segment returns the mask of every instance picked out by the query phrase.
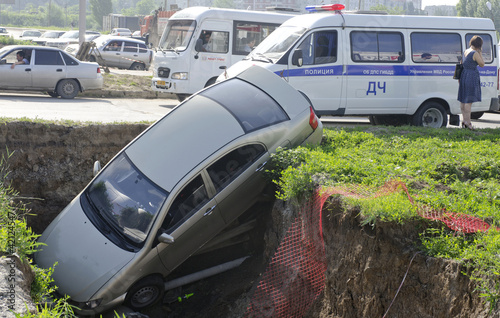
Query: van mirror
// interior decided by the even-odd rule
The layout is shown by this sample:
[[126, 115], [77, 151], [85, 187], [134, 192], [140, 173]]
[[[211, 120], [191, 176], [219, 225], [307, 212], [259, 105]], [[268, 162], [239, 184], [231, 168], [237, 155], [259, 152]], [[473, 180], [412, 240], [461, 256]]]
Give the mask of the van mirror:
[[296, 49], [293, 54], [292, 57], [292, 64], [301, 67], [303, 64], [303, 58], [302, 49]]
[[95, 161], [94, 163], [93, 170], [93, 176], [96, 176], [101, 169], [101, 165], [99, 161]]
[[170, 244], [174, 243], [174, 239], [171, 235], [164, 233], [163, 233], [158, 237], [158, 241], [162, 243], [169, 244]]
[[199, 52], [203, 51], [203, 41], [202, 39], [198, 39], [196, 42], [195, 47], [195, 51]]

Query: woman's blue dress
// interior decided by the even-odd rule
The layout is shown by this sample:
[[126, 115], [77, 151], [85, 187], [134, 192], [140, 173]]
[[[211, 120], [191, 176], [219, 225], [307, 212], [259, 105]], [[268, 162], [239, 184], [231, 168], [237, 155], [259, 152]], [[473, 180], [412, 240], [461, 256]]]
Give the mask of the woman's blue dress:
[[463, 60], [463, 70], [459, 81], [458, 100], [462, 103], [470, 103], [477, 102], [481, 101], [481, 95], [480, 76], [477, 67], [478, 66], [477, 62], [473, 60], [473, 56], [475, 51], [471, 51]]

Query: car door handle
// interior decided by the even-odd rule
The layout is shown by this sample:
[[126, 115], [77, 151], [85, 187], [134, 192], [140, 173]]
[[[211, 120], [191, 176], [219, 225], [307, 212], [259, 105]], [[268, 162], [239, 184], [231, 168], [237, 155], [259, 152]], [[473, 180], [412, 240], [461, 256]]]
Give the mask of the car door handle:
[[64, 70], [60, 69], [57, 69], [56, 72], [62, 72]]
[[26, 68], [25, 70], [26, 72], [30, 72], [31, 70], [31, 68]]
[[257, 172], [262, 171], [265, 166], [267, 163], [267, 161], [264, 162], [260, 165], [257, 167], [255, 171]]
[[213, 206], [206, 211], [203, 216], [207, 216], [211, 214], [212, 214], [213, 210], [215, 209], [216, 205]]

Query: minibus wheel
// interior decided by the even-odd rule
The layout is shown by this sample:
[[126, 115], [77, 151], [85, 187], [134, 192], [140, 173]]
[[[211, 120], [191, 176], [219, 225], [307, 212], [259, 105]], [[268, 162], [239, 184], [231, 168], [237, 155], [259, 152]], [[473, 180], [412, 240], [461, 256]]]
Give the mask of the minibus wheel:
[[446, 127], [448, 119], [446, 112], [444, 108], [440, 103], [433, 101], [429, 101], [424, 103], [413, 116], [413, 125], [418, 126], [437, 128]]
[[164, 283], [162, 278], [158, 276], [150, 276], [141, 280], [132, 286], [132, 287], [128, 292], [126, 297], [125, 302], [129, 307], [135, 310], [138, 310], [149, 307], [157, 303], [161, 299], [163, 298], [164, 290]]

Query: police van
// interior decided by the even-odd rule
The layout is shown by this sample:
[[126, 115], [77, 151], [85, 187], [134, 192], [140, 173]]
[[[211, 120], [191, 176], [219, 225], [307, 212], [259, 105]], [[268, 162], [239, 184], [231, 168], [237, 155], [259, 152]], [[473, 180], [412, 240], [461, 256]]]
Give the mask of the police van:
[[160, 92], [175, 94], [180, 101], [201, 89], [214, 83], [224, 69], [241, 60], [256, 46], [284, 22], [294, 16], [293, 14], [272, 12], [226, 9], [202, 7], [190, 7], [177, 12], [170, 18], [159, 42], [154, 58], [154, 72], [152, 80], [152, 90]]
[[498, 61], [496, 45], [497, 41], [494, 25], [490, 19], [455, 17], [403, 16], [377, 14], [342, 13], [343, 5], [307, 6], [308, 11], [317, 13], [297, 16], [287, 21], [254, 49], [250, 55], [227, 70], [221, 80], [255, 64], [268, 69], [280, 76], [309, 98], [320, 116], [369, 116], [372, 124], [387, 124], [392, 125], [411, 124], [419, 126], [442, 127], [459, 124], [460, 104], [457, 100], [459, 82], [453, 78], [456, 63], [460, 61], [473, 35], [480, 35], [484, 42], [482, 51], [485, 67], [479, 67], [482, 95], [482, 101], [472, 104], [472, 117], [478, 119], [485, 111], [498, 111]]

